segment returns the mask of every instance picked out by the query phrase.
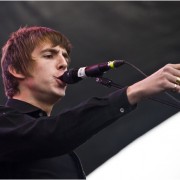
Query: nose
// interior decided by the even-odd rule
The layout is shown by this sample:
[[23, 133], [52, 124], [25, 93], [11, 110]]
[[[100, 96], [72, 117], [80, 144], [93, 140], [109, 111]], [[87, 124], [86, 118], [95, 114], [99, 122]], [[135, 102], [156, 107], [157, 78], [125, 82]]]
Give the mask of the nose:
[[58, 70], [66, 71], [67, 69], [67, 64], [59, 64], [58, 66]]
[[57, 69], [60, 70], [64, 71], [65, 72], [66, 71], [68, 66], [67, 61], [62, 55], [59, 59], [57, 66]]

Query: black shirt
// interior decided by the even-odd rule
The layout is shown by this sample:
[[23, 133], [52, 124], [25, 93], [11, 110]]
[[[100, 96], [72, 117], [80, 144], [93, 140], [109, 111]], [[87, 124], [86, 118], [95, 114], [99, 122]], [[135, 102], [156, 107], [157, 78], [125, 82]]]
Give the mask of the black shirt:
[[76, 148], [105, 127], [112, 123], [120, 117], [134, 109], [137, 106], [131, 106], [127, 99], [126, 88], [113, 93], [105, 97], [99, 98], [92, 98], [71, 109], [62, 112], [55, 116], [47, 117], [46, 113], [40, 109], [25, 102], [13, 99], [9, 99], [6, 106], [0, 106], [0, 178], [23, 179], [86, 179], [79, 159], [73, 151]]

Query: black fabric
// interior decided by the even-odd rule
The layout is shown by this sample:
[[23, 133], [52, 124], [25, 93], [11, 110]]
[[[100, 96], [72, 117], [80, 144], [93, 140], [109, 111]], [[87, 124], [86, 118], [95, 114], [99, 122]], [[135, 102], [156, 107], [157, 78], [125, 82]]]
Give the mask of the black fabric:
[[131, 106], [128, 101], [126, 93], [126, 88], [125, 88], [101, 98], [92, 98], [87, 101], [82, 103], [74, 108], [60, 113], [56, 116], [47, 117], [46, 113], [40, 109], [25, 102], [13, 99], [9, 99], [5, 106], [0, 106], [0, 178], [10, 178], [17, 179], [21, 178], [28, 179], [60, 179], [64, 178], [71, 179], [81, 179], [85, 178], [84, 172], [78, 157], [73, 151], [76, 148], [98, 132], [116, 120], [120, 117], [133, 110], [136, 106]]

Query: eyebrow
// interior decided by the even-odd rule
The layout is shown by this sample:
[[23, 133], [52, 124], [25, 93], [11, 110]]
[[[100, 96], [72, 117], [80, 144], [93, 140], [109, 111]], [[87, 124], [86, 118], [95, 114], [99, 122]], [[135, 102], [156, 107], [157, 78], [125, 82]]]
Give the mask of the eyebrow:
[[59, 53], [60, 50], [52, 49], [53, 48], [48, 48], [43, 50], [42, 49], [41, 54], [42, 54], [46, 52], [50, 52], [55, 54]]

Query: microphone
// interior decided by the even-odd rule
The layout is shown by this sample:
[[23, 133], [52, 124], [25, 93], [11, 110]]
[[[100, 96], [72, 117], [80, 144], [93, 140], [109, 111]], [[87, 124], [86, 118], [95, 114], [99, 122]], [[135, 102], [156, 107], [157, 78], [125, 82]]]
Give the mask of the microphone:
[[111, 69], [112, 69], [116, 68], [124, 64], [126, 62], [123, 60], [114, 60], [112, 61], [106, 62], [93, 65], [79, 68], [75, 68], [67, 70], [63, 75], [59, 77], [59, 79], [68, 84], [71, 84], [76, 83], [83, 79], [87, 77], [98, 77], [104, 75], [102, 74]]

